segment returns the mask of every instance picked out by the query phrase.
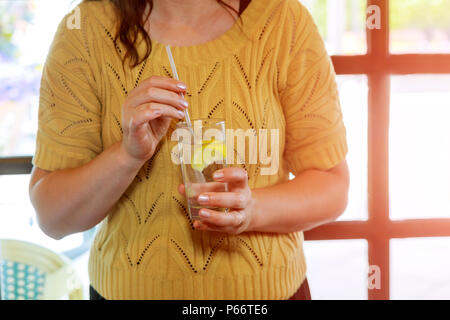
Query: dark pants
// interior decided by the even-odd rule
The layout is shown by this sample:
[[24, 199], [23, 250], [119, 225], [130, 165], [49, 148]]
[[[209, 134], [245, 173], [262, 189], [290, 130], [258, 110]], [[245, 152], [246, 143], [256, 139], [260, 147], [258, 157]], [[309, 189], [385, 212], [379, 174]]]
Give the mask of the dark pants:
[[311, 297], [309, 286], [307, 279], [305, 277], [305, 280], [297, 291], [289, 300], [312, 300]]
[[[297, 291], [289, 300], [311, 300], [310, 289], [308, 283], [306, 278], [300, 287]], [[90, 300], [105, 300], [91, 285], [90, 287]]]

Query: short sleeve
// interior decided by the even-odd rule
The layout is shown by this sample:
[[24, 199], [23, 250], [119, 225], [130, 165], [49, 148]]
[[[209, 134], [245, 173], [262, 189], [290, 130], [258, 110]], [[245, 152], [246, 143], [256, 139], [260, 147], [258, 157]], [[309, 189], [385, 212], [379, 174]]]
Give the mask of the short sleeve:
[[33, 165], [42, 169], [51, 171], [81, 166], [94, 158], [102, 151], [101, 128], [101, 103], [98, 95], [94, 69], [89, 46], [89, 38], [83, 24], [80, 29], [71, 29], [66, 25], [67, 16], [59, 26], [50, 49], [43, 71], [41, 82], [39, 104], [39, 118], [36, 146], [36, 152], [33, 158]]
[[324, 43], [312, 18], [306, 8], [299, 4], [292, 9], [293, 23], [296, 27], [292, 36], [293, 40], [289, 47], [290, 52], [285, 72], [286, 76], [286, 84], [279, 94], [284, 113], [286, 124], [286, 139], [284, 155], [289, 171], [296, 175], [308, 169], [328, 170], [345, 160], [347, 152], [346, 131], [343, 120], [336, 83], [336, 76], [331, 60], [326, 51]]

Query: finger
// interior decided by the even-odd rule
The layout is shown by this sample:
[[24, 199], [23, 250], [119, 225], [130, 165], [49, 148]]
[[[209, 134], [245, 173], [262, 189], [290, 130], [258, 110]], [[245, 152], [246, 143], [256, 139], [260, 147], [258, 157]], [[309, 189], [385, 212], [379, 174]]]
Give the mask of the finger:
[[144, 104], [135, 109], [135, 112], [145, 112], [148, 110], [154, 111], [158, 111], [160, 113], [161, 117], [167, 117], [175, 119], [182, 119], [186, 116], [185, 115], [184, 111], [179, 110], [167, 105], [158, 103], [147, 103], [149, 104]]
[[162, 117], [168, 117], [176, 119], [180, 119], [184, 118], [184, 112], [180, 111], [168, 106], [164, 105], [157, 104], [151, 103], [153, 104], [146, 104], [142, 105], [135, 109], [132, 115], [128, 121], [128, 127], [132, 132], [137, 130], [143, 125], [157, 118]]
[[217, 192], [215, 193], [204, 193], [199, 196], [198, 199], [199, 204], [203, 206], [223, 208], [244, 209], [247, 207], [249, 198], [243, 193], [239, 192]]
[[[198, 196], [204, 193], [209, 192], [222, 192], [226, 191], [225, 185], [224, 183], [214, 182], [209, 182], [205, 183], [190, 183], [185, 186], [183, 184], [183, 193], [181, 194], [186, 194], [190, 200], [194, 203], [198, 203], [197, 198], [198, 200]], [[187, 195], [186, 192], [186, 188], [187, 190]]]
[[237, 167], [232, 167], [228, 168], [224, 168], [215, 172], [213, 175], [214, 180], [218, 182], [226, 182], [234, 184], [236, 187], [240, 187], [245, 188], [248, 184], [248, 176], [247, 171], [241, 168]]
[[225, 212], [221, 212], [209, 209], [201, 209], [199, 213], [201, 218], [201, 222], [206, 224], [213, 228], [226, 228], [224, 227], [238, 228], [244, 222], [245, 218], [244, 213], [239, 211]]
[[191, 183], [187, 185], [187, 188], [191, 190], [191, 194], [194, 194], [197, 198], [200, 194], [204, 193], [213, 192], [222, 192], [226, 191], [226, 186], [224, 183], [218, 182], [207, 182], [205, 183]]
[[143, 125], [161, 116], [162, 114], [160, 110], [156, 109], [147, 108], [140, 110], [136, 110], [133, 114], [129, 119], [128, 127], [131, 131], [135, 131], [136, 130]]
[[137, 88], [144, 88], [155, 87], [163, 89], [170, 90], [175, 92], [180, 93], [186, 92], [187, 88], [186, 84], [183, 82], [172, 78], [160, 76], [152, 76], [148, 78], [141, 82], [140, 86]]
[[[198, 230], [209, 231], [217, 231], [218, 227], [210, 226], [207, 223], [197, 220], [193, 222], [193, 224], [194, 228]], [[214, 230], [215, 229], [217, 230]]]
[[178, 94], [174, 92], [165, 89], [154, 87], [143, 89], [139, 92], [130, 97], [130, 100], [128, 104], [132, 107], [137, 107], [140, 105], [153, 102], [163, 104], [170, 105], [180, 110], [185, 110], [188, 106], [188, 102]]
[[185, 188], [184, 184], [180, 184], [178, 187], [178, 191], [181, 195], [185, 195]]

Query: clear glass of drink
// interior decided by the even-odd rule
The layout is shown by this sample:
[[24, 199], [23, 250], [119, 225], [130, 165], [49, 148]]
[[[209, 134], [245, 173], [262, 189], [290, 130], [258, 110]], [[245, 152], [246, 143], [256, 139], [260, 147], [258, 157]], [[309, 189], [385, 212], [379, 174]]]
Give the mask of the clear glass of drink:
[[194, 121], [191, 127], [187, 122], [179, 122], [177, 125], [176, 134], [178, 146], [181, 168], [188, 203], [188, 207], [190, 218], [194, 220], [199, 220], [199, 209], [206, 208], [224, 212], [227, 209], [207, 207], [198, 204], [198, 196], [205, 192], [227, 192], [227, 184], [214, 181], [213, 176], [214, 172], [227, 166], [226, 157], [226, 138], [225, 121], [216, 119], [203, 119]]

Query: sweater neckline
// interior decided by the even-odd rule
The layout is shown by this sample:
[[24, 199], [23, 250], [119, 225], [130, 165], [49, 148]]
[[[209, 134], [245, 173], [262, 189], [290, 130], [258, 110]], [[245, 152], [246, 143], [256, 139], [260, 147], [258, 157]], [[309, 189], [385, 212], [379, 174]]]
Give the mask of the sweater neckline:
[[[187, 66], [204, 63], [207, 61], [220, 59], [221, 60], [237, 50], [253, 38], [252, 32], [258, 23], [267, 7], [274, 1], [259, 0], [252, 0], [244, 11], [240, 17], [241, 21], [237, 20], [230, 28], [217, 38], [201, 44], [188, 46], [171, 46], [172, 53], [177, 66]], [[168, 64], [169, 63], [166, 50], [166, 45], [157, 41], [152, 39], [152, 51], [149, 58], [152, 61]]]

